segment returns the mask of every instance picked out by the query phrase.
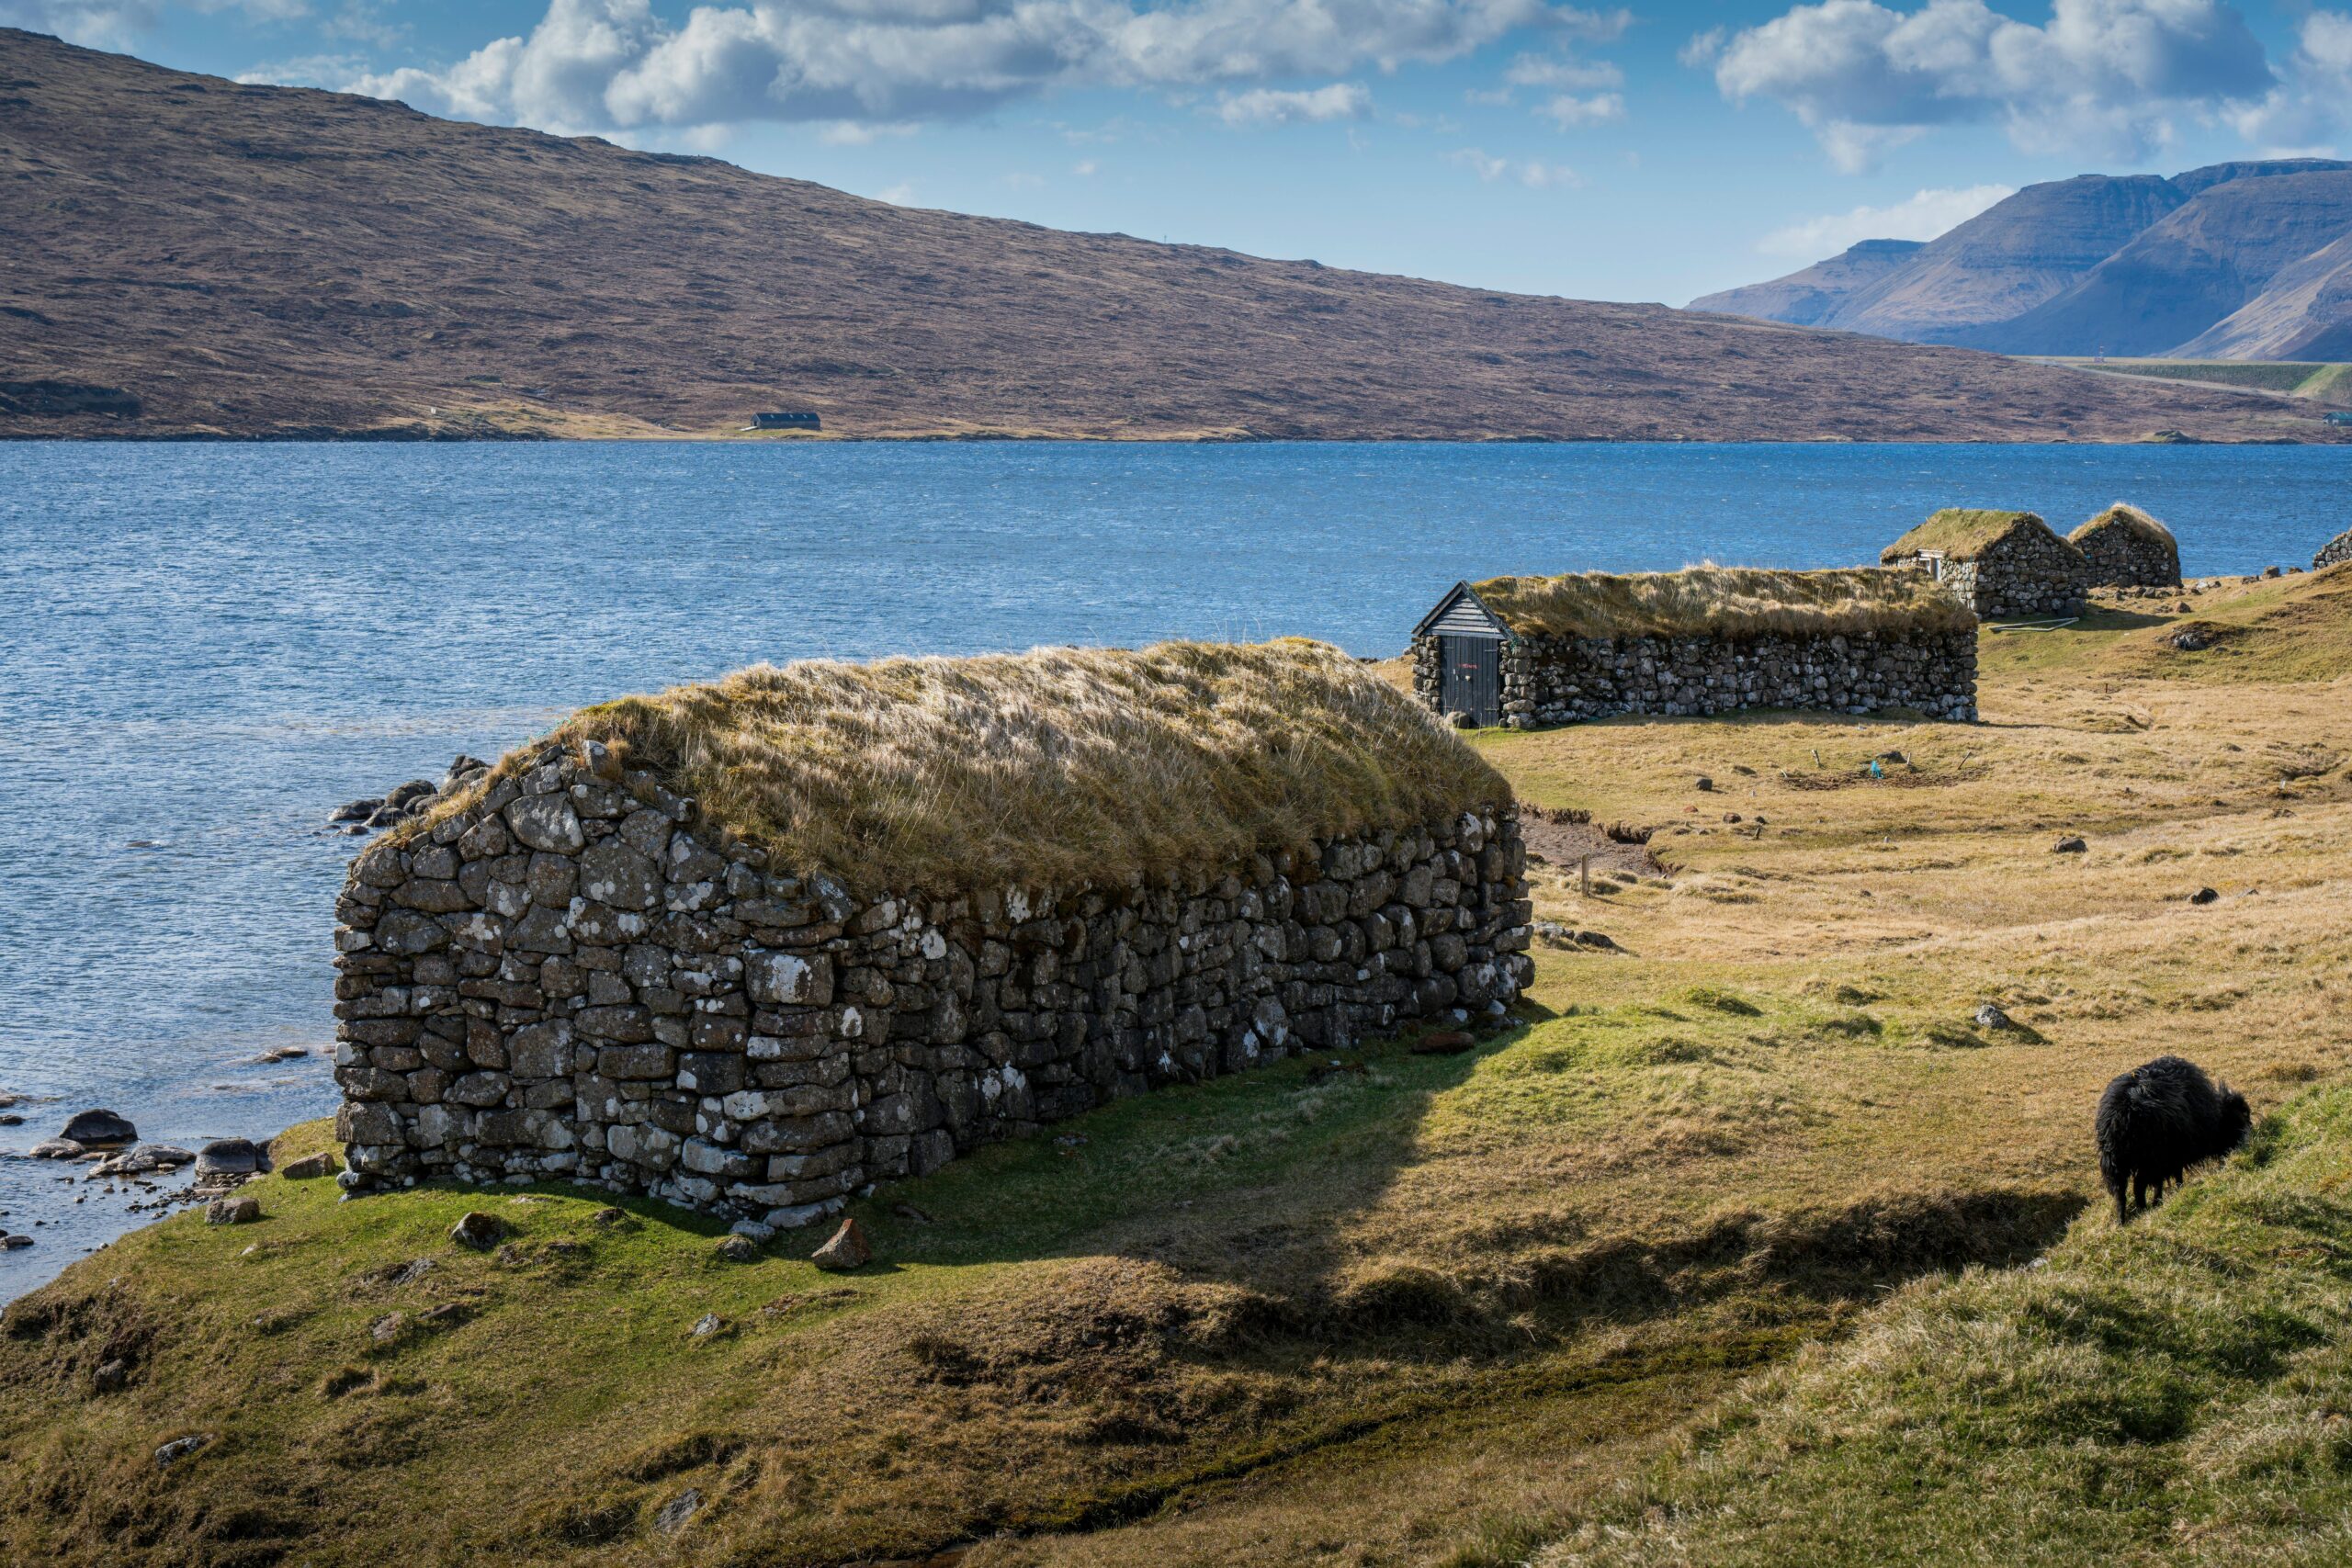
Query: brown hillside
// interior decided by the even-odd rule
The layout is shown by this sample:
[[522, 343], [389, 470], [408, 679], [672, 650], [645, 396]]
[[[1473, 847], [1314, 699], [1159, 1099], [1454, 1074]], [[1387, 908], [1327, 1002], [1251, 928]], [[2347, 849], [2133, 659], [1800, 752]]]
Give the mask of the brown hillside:
[[2317, 422], [2273, 400], [1635, 306], [1518, 296], [881, 204], [715, 162], [446, 121], [368, 98], [229, 84], [0, 29], [0, 229], [13, 243], [0, 286], [0, 434], [640, 434], [733, 430], [757, 408], [814, 407], [831, 432], [853, 434], [1642, 439], [2130, 439], [2165, 427], [2222, 439], [2318, 435]]

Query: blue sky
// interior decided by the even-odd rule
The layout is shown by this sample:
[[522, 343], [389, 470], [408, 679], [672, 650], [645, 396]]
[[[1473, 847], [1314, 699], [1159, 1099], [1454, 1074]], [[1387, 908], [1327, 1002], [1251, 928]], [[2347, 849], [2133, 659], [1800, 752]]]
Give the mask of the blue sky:
[[0, 21], [223, 76], [377, 93], [437, 113], [700, 152], [896, 201], [1529, 291], [1669, 302], [1784, 272], [1864, 236], [1928, 237], [2019, 185], [2086, 172], [2165, 172], [2259, 152], [2352, 151], [2352, 9], [2202, 0], [2070, 0], [2024, 6], [1974, 0], [1676, 3], [1582, 7], [1527, 0], [0, 0]]

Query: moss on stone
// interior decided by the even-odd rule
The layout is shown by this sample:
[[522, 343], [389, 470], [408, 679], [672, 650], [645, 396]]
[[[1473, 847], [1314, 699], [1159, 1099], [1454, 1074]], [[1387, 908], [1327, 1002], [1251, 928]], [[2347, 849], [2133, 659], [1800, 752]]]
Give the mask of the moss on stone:
[[1916, 575], [1867, 568], [1802, 571], [1702, 566], [1668, 573], [1582, 573], [1550, 577], [1500, 576], [1472, 585], [1481, 601], [1516, 634], [1566, 637], [1891, 634], [1959, 629], [1972, 623], [1966, 611]]

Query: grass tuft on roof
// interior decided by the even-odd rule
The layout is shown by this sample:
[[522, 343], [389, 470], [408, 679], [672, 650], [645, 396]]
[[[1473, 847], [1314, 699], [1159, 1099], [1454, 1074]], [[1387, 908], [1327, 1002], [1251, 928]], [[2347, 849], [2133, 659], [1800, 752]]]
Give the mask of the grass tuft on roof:
[[1995, 509], [1949, 508], [1939, 511], [1882, 551], [1881, 562], [1891, 565], [1926, 551], [1939, 552], [1951, 561], [1973, 560], [1996, 543], [2020, 529], [2038, 529], [2057, 537], [2038, 514], [2029, 512]]
[[2119, 501], [2083, 524], [2067, 536], [2069, 541], [2079, 546], [2094, 536], [2111, 529], [2120, 529], [2143, 538], [2161, 548], [2173, 551], [2177, 558], [2177, 539], [2169, 528], [2146, 512], [2130, 503]]
[[1583, 573], [1549, 577], [1504, 576], [1476, 583], [1472, 588], [1495, 614], [1518, 634], [1576, 637], [1875, 634], [1959, 629], [1974, 624], [1970, 611], [1915, 572], [1860, 568], [1802, 571], [1706, 566], [1667, 573]]
[[757, 665], [716, 681], [590, 706], [500, 762], [492, 780], [526, 767], [549, 743], [597, 739], [700, 805], [704, 818], [769, 851], [780, 867], [831, 874], [856, 890], [953, 893], [989, 887], [1113, 886], [1130, 879], [1236, 870], [1256, 853], [1304, 847], [1310, 839], [1415, 826], [1512, 798], [1503, 777], [1417, 702], [1337, 649], [1305, 638], [1250, 645], [1170, 641], [1138, 649], [1044, 648], [1019, 654]]

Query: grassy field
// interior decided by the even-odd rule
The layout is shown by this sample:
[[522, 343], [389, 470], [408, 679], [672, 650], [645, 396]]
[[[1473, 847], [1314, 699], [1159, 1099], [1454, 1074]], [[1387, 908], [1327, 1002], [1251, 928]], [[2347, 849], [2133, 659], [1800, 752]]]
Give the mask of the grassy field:
[[2094, 368], [2114, 374], [2267, 390], [2310, 399], [2332, 407], [2352, 407], [2352, 363], [2324, 362], [2202, 361], [2039, 356], [2046, 362]]
[[[460, 1563], [1346, 1565], [1785, 1560], [1819, 1527], [1825, 1561], [2049, 1561], [2340, 1559], [2352, 1374], [2343, 1346], [2352, 1149], [2352, 570], [2192, 593], [2188, 615], [2101, 611], [2061, 632], [1987, 634], [1980, 725], [1759, 715], [1723, 720], [1621, 720], [1476, 740], [1525, 800], [1653, 828], [1654, 873], [1536, 867], [1537, 918], [1610, 935], [1623, 951], [1543, 947], [1535, 989], [1513, 1026], [1464, 1056], [1414, 1055], [1404, 1040], [1128, 1101], [879, 1192], [861, 1208], [878, 1261], [849, 1277], [818, 1274], [800, 1235], [742, 1265], [716, 1255], [716, 1230], [662, 1208], [558, 1189], [412, 1192], [339, 1205], [330, 1183], [265, 1179], [259, 1224], [210, 1230], [187, 1215], [127, 1237], [8, 1311], [0, 1337], [0, 1561], [70, 1564]], [[2109, 1076], [2177, 1049], [2247, 1090], [2264, 1122], [2256, 1152], [2120, 1235], [2098, 1205], [2089, 1111]], [[469, 1207], [510, 1222], [507, 1248], [471, 1254], [445, 1237]], [[2187, 619], [2222, 634], [2193, 654], [2165, 640]], [[210, 1440], [165, 1468], [156, 1448], [189, 1435]], [[1975, 1022], [1993, 1000], [2018, 1027]]]

